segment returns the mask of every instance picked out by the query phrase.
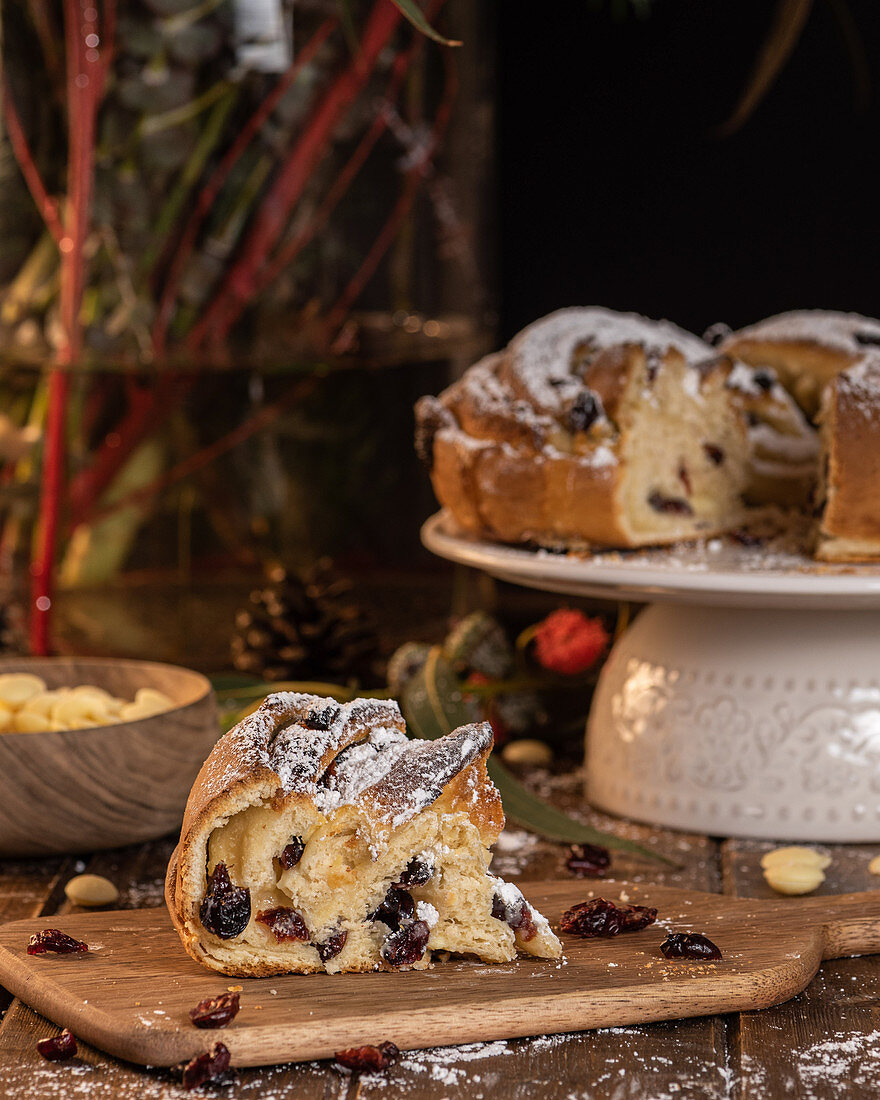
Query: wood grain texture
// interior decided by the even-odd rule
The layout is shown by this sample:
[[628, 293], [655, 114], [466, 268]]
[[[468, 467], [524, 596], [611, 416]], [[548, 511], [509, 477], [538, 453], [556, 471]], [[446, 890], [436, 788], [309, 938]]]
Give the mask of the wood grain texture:
[[146, 719], [83, 730], [0, 735], [0, 857], [92, 851], [149, 840], [179, 827], [186, 800], [198, 770], [219, 735], [215, 702], [208, 679], [190, 670], [149, 662], [75, 658], [0, 660], [0, 672], [32, 672], [42, 677], [50, 688], [88, 683], [96, 685], [119, 697], [132, 698], [140, 687], [156, 687], [176, 703], [175, 709]]
[[[874, 1100], [880, 1093], [880, 1053], [877, 1041], [880, 1024], [880, 958], [873, 956], [827, 962], [803, 993], [787, 1004], [771, 1008], [765, 1013], [732, 1017], [729, 1043], [732, 1064], [737, 1067], [741, 1097], [796, 1096], [819, 1100], [844, 1097], [848, 1100]], [[860, 845], [821, 847], [833, 858], [824, 882], [810, 898], [778, 898], [763, 879], [759, 858], [775, 844], [737, 840], [724, 843], [722, 857], [725, 887], [732, 894], [773, 898], [796, 918], [800, 900], [819, 907], [823, 899], [839, 891], [869, 890], [877, 886], [878, 879], [866, 869], [877, 848]]]
[[[847, 927], [847, 950], [880, 950], [880, 892], [807, 900], [793, 922], [790, 906], [776, 902], [744, 901], [653, 886], [605, 883], [605, 894], [659, 907], [662, 925], [605, 941], [565, 937], [565, 965], [525, 959], [501, 967], [456, 960], [423, 972], [297, 976], [232, 982], [243, 986], [241, 1014], [222, 1034], [236, 1065], [249, 1066], [328, 1057], [343, 1047], [390, 1039], [403, 1049], [595, 1028], [762, 1008], [790, 998], [805, 987], [820, 965], [844, 941], [836, 929]], [[187, 1011], [203, 998], [218, 993], [230, 984], [184, 956], [164, 911], [70, 914], [60, 924], [65, 931], [94, 945], [89, 956], [33, 957], [25, 955], [26, 940], [44, 921], [16, 922], [0, 930], [0, 971], [5, 985], [39, 1011], [114, 1056], [149, 1065], [172, 1065], [205, 1049], [205, 1035], [190, 1025]], [[664, 960], [658, 948], [668, 928], [706, 932], [722, 947], [724, 961], [713, 965]], [[525, 893], [536, 906], [554, 916], [589, 893], [579, 883], [527, 884]]]

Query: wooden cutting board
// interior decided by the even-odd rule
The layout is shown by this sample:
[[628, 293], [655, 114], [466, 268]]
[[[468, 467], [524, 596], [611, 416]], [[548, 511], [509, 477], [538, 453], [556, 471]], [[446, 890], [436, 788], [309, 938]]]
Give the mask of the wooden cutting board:
[[[880, 891], [825, 897], [756, 901], [665, 888], [608, 882], [596, 884], [570, 881], [522, 884], [527, 898], [555, 924], [564, 908], [595, 895], [658, 907], [658, 923], [642, 931], [607, 939], [564, 938], [565, 962], [524, 960], [495, 966], [469, 961], [438, 962], [431, 971], [234, 979], [204, 969], [185, 954], [164, 909], [74, 914], [13, 922], [0, 929], [0, 982], [26, 1003], [82, 1039], [117, 1057], [152, 1066], [169, 1065], [191, 1058], [220, 1038], [230, 1049], [233, 1065], [250, 1066], [331, 1057], [336, 1050], [390, 1039], [403, 1050], [763, 1008], [794, 996], [808, 984], [823, 959], [880, 951]], [[704, 932], [722, 948], [723, 961], [711, 964], [667, 961], [658, 949], [668, 930]], [[218, 1031], [199, 1031], [189, 1022], [188, 1009], [231, 986], [241, 988], [241, 1012], [230, 1026]], [[34, 930], [53, 925], [89, 943], [93, 950], [85, 956], [26, 956], [26, 942]]]

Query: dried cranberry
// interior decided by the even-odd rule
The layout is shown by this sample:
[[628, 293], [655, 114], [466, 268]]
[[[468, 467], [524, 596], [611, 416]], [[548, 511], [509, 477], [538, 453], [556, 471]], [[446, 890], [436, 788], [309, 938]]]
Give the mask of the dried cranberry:
[[382, 958], [390, 965], [397, 968], [415, 963], [423, 957], [430, 933], [429, 925], [425, 921], [417, 920], [404, 924], [396, 931], [391, 933], [386, 939], [380, 951]]
[[66, 954], [85, 953], [89, 951], [88, 945], [84, 942], [75, 939], [58, 929], [52, 928], [47, 928], [33, 934], [27, 944], [27, 955], [40, 955], [49, 952], [57, 954]]
[[201, 1029], [213, 1029], [224, 1027], [234, 1019], [239, 1010], [239, 992], [225, 992], [215, 997], [202, 1000], [189, 1014], [194, 1025]]
[[36, 1045], [40, 1055], [48, 1061], [55, 1062], [66, 1061], [76, 1056], [78, 1048], [76, 1039], [68, 1029], [64, 1029], [60, 1034], [38, 1041]]
[[278, 942], [310, 941], [310, 934], [300, 913], [290, 907], [279, 907], [271, 909], [259, 911], [255, 919], [269, 928]]
[[340, 954], [346, 944], [348, 933], [345, 929], [333, 933], [324, 941], [315, 945], [322, 962], [326, 962]]
[[766, 540], [763, 536], [756, 535], [742, 529], [735, 529], [730, 532], [730, 538], [737, 543], [746, 547], [755, 547], [763, 545]]
[[665, 496], [657, 490], [653, 490], [648, 497], [648, 503], [653, 509], [659, 513], [686, 515], [693, 515], [693, 509], [689, 503], [682, 498]]
[[669, 933], [666, 939], [661, 946], [661, 951], [666, 958], [675, 960], [679, 959], [705, 961], [722, 960], [722, 954], [719, 948], [704, 935], [695, 933]]
[[230, 1054], [228, 1049], [222, 1042], [216, 1042], [209, 1051], [195, 1057], [181, 1067], [182, 1083], [186, 1089], [196, 1088], [205, 1083], [217, 1081], [225, 1076], [230, 1068]]
[[627, 906], [622, 909], [624, 915], [622, 932], [640, 931], [656, 921], [658, 909], [652, 907], [634, 906]]
[[224, 862], [219, 862], [208, 877], [208, 884], [205, 896], [201, 904], [199, 913], [201, 922], [207, 930], [222, 939], [230, 939], [242, 934], [250, 919], [251, 911], [250, 892], [248, 888], [233, 886]]
[[493, 898], [492, 916], [496, 919], [506, 922], [513, 931], [518, 933], [523, 940], [529, 941], [537, 934], [537, 928], [534, 922], [531, 909], [525, 899], [521, 896], [511, 903], [506, 902], [500, 895], [496, 894]]
[[374, 921], [381, 921], [396, 931], [400, 926], [401, 920], [414, 918], [415, 912], [415, 904], [411, 894], [393, 884], [388, 890], [383, 901], [377, 909], [369, 915], [368, 919]]
[[299, 863], [302, 857], [305, 845], [301, 837], [295, 836], [291, 841], [282, 851], [277, 859], [281, 869], [286, 870], [291, 868]]
[[337, 1063], [351, 1070], [374, 1072], [386, 1069], [398, 1058], [400, 1051], [394, 1043], [386, 1041], [376, 1046], [365, 1046], [346, 1049], [335, 1053], [334, 1058]]
[[603, 898], [598, 898], [573, 906], [562, 915], [559, 926], [563, 932], [585, 938], [596, 937], [612, 937], [626, 931], [637, 931], [654, 922], [657, 916], [657, 909], [638, 906], [619, 907]]
[[605, 848], [600, 846], [588, 844], [571, 845], [570, 853], [566, 866], [570, 872], [579, 877], [601, 878], [610, 865], [610, 852]]
[[686, 495], [692, 495], [692, 485], [690, 475], [685, 464], [683, 462], [679, 464], [678, 477], [685, 489]]
[[340, 708], [336, 706], [331, 705], [320, 711], [310, 710], [302, 724], [305, 728], [320, 731], [326, 731], [330, 729], [333, 722], [340, 713]]
[[775, 379], [774, 375], [769, 371], [765, 369], [759, 369], [753, 372], [753, 380], [756, 386], [764, 392], [770, 391], [774, 385]]
[[587, 430], [602, 414], [602, 406], [597, 394], [591, 390], [586, 389], [579, 392], [574, 399], [569, 409], [568, 418], [570, 430], [574, 432]]
[[432, 863], [413, 856], [402, 873], [398, 881], [393, 885], [397, 887], [416, 886], [423, 885], [429, 881], [433, 875], [435, 869]]
[[722, 448], [712, 443], [703, 443], [702, 446], [704, 452], [708, 458], [714, 465], [719, 466], [723, 464], [725, 458], [725, 454]]

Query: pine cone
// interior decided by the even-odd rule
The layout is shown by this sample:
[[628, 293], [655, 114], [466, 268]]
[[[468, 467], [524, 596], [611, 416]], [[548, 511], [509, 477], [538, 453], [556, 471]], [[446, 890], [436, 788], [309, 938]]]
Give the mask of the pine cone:
[[251, 593], [249, 605], [235, 615], [236, 632], [231, 641], [232, 658], [235, 669], [272, 681], [287, 680], [325, 680], [345, 684], [372, 685], [379, 680], [375, 667], [378, 650], [378, 642], [370, 619], [361, 608], [347, 600], [352, 583], [335, 575], [328, 559], [323, 559], [312, 569], [299, 573], [289, 573], [281, 566], [274, 567], [269, 573], [267, 586]]

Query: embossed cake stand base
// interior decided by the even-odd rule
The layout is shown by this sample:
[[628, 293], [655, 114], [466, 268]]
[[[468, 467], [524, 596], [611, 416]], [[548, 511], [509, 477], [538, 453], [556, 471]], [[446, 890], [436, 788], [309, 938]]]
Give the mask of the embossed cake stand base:
[[880, 568], [824, 567], [798, 555], [776, 555], [716, 541], [705, 546], [679, 547], [633, 555], [599, 555], [589, 558], [535, 552], [466, 539], [440, 514], [427, 522], [421, 537], [430, 550], [514, 583], [557, 592], [651, 602], [614, 646], [600, 677], [587, 727], [587, 799], [603, 810], [659, 825], [714, 835], [835, 842], [880, 842]]

